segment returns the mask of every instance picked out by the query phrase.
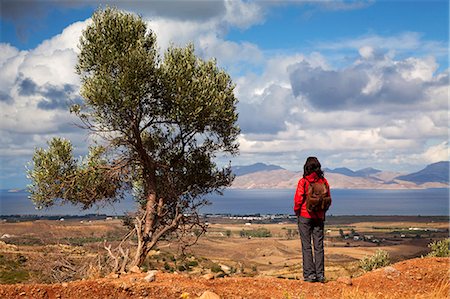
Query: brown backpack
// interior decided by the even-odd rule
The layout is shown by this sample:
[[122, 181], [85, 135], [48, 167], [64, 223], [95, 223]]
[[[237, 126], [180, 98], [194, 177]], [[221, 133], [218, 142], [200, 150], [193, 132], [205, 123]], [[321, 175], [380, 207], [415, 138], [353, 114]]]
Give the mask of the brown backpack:
[[329, 194], [328, 186], [324, 183], [313, 182], [309, 184], [307, 192], [305, 192], [306, 208], [309, 213], [314, 213], [320, 210], [327, 211], [331, 204], [331, 197], [327, 194]]

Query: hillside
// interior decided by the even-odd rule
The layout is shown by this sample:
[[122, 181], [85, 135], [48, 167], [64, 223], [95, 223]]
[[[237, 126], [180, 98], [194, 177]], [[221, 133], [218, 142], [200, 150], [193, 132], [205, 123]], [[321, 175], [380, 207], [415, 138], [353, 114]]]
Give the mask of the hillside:
[[417, 172], [410, 174], [396, 177], [396, 179], [401, 180], [408, 181], [420, 184], [423, 183], [430, 182], [449, 183], [449, 166], [450, 162], [446, 161], [441, 161], [443, 162], [438, 162], [427, 166], [423, 169]]
[[[416, 189], [439, 188], [448, 188], [448, 162], [440, 162], [428, 166], [424, 169], [415, 173], [404, 175], [398, 172], [382, 171], [372, 168], [367, 168], [356, 171], [347, 168], [325, 169], [325, 174], [327, 179], [334, 188], [343, 189]], [[242, 189], [294, 189], [302, 175], [302, 172], [295, 172], [271, 165], [274, 169], [266, 168], [262, 171], [258, 171], [254, 168], [254, 171], [243, 174], [237, 175], [231, 188]]]
[[144, 280], [145, 274], [134, 274], [126, 275], [116, 278], [107, 278], [55, 284], [0, 285], [0, 298], [168, 298], [197, 298], [208, 291], [217, 295], [203, 298], [330, 298], [394, 298], [398, 299], [409, 298], [447, 298], [449, 290], [448, 274], [449, 258], [418, 258], [397, 263], [391, 266], [372, 271], [354, 279], [344, 278], [322, 284], [314, 283], [307, 283], [302, 281], [263, 277], [247, 277], [207, 279], [202, 277], [178, 274], [156, 273], [156, 281], [148, 282]]

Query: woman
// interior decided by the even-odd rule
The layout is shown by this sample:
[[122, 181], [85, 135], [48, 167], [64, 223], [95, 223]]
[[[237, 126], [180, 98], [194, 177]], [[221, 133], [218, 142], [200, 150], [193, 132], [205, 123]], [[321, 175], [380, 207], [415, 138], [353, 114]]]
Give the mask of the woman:
[[[321, 165], [316, 157], [308, 157], [305, 163], [303, 177], [299, 180], [296, 192], [294, 198], [294, 211], [298, 218], [298, 225], [302, 246], [303, 270], [304, 281], [311, 282], [325, 282], [324, 267], [324, 232], [325, 210], [319, 208], [318, 210], [309, 212], [306, 206], [306, 195], [312, 183], [318, 183], [326, 185], [326, 196], [330, 197], [330, 204], [331, 201], [329, 185], [321, 169]], [[314, 246], [314, 257], [313, 257], [311, 245], [311, 238]]]

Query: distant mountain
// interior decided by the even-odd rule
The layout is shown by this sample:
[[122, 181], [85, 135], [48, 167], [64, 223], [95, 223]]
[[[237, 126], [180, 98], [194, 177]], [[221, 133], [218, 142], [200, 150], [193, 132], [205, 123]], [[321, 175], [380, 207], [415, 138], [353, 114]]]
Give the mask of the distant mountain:
[[449, 183], [449, 169], [450, 161], [442, 161], [440, 162], [434, 163], [427, 166], [423, 169], [417, 172], [406, 175], [396, 177], [395, 179], [412, 182], [420, 184], [430, 182]]
[[340, 174], [352, 177], [367, 177], [378, 173], [382, 171], [372, 168], [366, 168], [356, 171], [343, 167], [343, 168], [330, 169], [326, 168], [324, 169], [325, 173], [331, 173]]
[[[333, 189], [416, 189], [439, 188], [449, 188], [449, 162], [440, 162], [428, 166], [419, 172], [407, 175], [398, 172], [386, 171], [382, 171], [372, 168], [367, 168], [356, 171], [346, 168], [324, 169], [325, 175]], [[234, 181], [231, 188], [244, 189], [294, 189], [302, 175], [302, 171], [291, 171], [275, 165], [267, 165], [262, 163], [252, 164], [254, 165], [232, 167], [237, 176]]]
[[264, 171], [283, 170], [285, 169], [281, 167], [276, 165], [269, 165], [262, 163], [257, 163], [255, 164], [244, 166], [232, 166], [232, 171], [236, 176], [240, 176], [248, 174], [253, 173]]
[[357, 176], [355, 172], [350, 169], [343, 167], [339, 168], [331, 169], [326, 168], [324, 169], [325, 173], [331, 173], [342, 174], [348, 176], [353, 177]]

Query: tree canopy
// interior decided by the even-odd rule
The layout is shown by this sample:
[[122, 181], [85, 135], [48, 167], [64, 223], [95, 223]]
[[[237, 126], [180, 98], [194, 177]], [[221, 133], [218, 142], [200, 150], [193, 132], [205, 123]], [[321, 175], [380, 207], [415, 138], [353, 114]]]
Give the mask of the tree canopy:
[[194, 47], [190, 44], [185, 47], [169, 46], [162, 59], [158, 54], [155, 35], [141, 17], [111, 8], [94, 12], [91, 24], [84, 30], [79, 44], [80, 52], [76, 69], [82, 81], [81, 94], [85, 103], [72, 106], [71, 111], [80, 117], [84, 128], [101, 137], [101, 141], [91, 147], [88, 156], [78, 160], [73, 157], [73, 150], [69, 141], [58, 138], [49, 141], [49, 149], [36, 149], [29, 172], [31, 199], [39, 206], [49, 207], [58, 200], [81, 204], [85, 209], [98, 202], [120, 199], [127, 190], [131, 190], [141, 205], [135, 220], [135, 231], [138, 241], [134, 264], [140, 265], [149, 251], [162, 236], [184, 227], [198, 224], [197, 208], [205, 203], [205, 195], [212, 192], [220, 192], [234, 180], [229, 166], [221, 168], [215, 164], [216, 155], [226, 153], [233, 155], [238, 153], [237, 137], [239, 133], [236, 108], [237, 100], [234, 94], [234, 85], [229, 75], [218, 67], [215, 60], [204, 60], [196, 56]]

